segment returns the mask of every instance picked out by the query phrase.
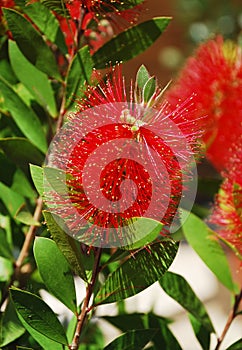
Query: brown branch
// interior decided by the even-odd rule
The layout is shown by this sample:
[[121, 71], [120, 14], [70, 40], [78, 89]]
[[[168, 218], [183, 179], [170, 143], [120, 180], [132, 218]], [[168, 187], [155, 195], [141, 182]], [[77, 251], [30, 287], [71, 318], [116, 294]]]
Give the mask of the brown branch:
[[233, 321], [237, 315], [237, 314], [241, 300], [242, 300], [242, 288], [239, 294], [235, 296], [235, 301], [234, 305], [229, 314], [229, 316], [225, 326], [222, 333], [220, 337], [218, 338], [217, 343], [215, 350], [219, 350], [222, 343]]
[[95, 258], [93, 269], [92, 278], [86, 289], [86, 294], [82, 307], [82, 309], [77, 319], [77, 323], [74, 336], [71, 345], [69, 345], [69, 349], [72, 350], [77, 350], [79, 346], [79, 342], [81, 333], [88, 313], [90, 310], [89, 304], [98, 275], [99, 271], [99, 266], [101, 255], [102, 250], [101, 248], [97, 248]]

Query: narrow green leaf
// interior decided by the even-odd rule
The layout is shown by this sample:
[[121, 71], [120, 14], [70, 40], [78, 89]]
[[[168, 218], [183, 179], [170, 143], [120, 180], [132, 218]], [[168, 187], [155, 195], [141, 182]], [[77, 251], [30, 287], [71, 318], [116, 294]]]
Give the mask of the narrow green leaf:
[[1, 76], [9, 83], [13, 85], [18, 83], [18, 80], [14, 73], [13, 69], [10, 64], [8, 60], [6, 59], [1, 58], [0, 63], [0, 76]]
[[4, 347], [18, 338], [22, 335], [24, 334], [25, 330], [20, 321], [19, 320], [12, 302], [10, 301], [7, 305], [6, 309], [5, 309], [1, 323], [0, 340], [0, 347]]
[[156, 88], [156, 81], [154, 77], [150, 77], [148, 81], [145, 84], [143, 88], [143, 98], [144, 102], [148, 102], [155, 92]]
[[[59, 225], [58, 225], [56, 220], [60, 220], [54, 215], [47, 211], [44, 211], [43, 214], [48, 227], [50, 231], [51, 235], [62, 253], [65, 257], [69, 263], [73, 271], [83, 279], [83, 280], [87, 281], [87, 278], [85, 270], [85, 265], [84, 258], [77, 244], [77, 241], [63, 231]], [[88, 257], [86, 257], [88, 261]]]
[[150, 77], [150, 75], [148, 71], [144, 65], [141, 65], [137, 73], [136, 78], [136, 84], [139, 89], [143, 89], [144, 87], [144, 86], [149, 79]]
[[59, 343], [55, 341], [54, 341], [30, 326], [18, 312], [18, 315], [19, 319], [24, 327], [33, 338], [39, 343], [43, 350], [63, 350], [63, 346]]
[[157, 329], [149, 329], [143, 330], [145, 329], [141, 330], [132, 330], [125, 333], [120, 336], [113, 341], [104, 348], [104, 350], [142, 350], [154, 337], [157, 332]]
[[13, 273], [13, 262], [10, 260], [1, 256], [0, 257], [0, 282], [5, 282], [9, 281]]
[[11, 114], [15, 122], [24, 135], [41, 151], [44, 153], [47, 151], [47, 144], [45, 135], [40, 122], [37, 116], [32, 109], [25, 104], [25, 103], [12, 88], [9, 84], [0, 77], [0, 89], [4, 100], [4, 104]]
[[197, 320], [193, 315], [189, 314], [189, 318], [194, 332], [196, 336], [196, 337], [201, 345], [203, 350], [209, 350], [210, 348], [210, 339], [211, 337], [210, 332], [208, 329], [204, 327], [202, 323]]
[[115, 271], [110, 274], [96, 296], [95, 301], [96, 304], [110, 303], [111, 302], [118, 301], [136, 294], [148, 287], [162, 277], [173, 261], [177, 253], [178, 245], [172, 241], [164, 241], [160, 242], [152, 242], [150, 245], [132, 253], [128, 259]]
[[[227, 258], [217, 238], [211, 229], [200, 219], [196, 216], [191, 213], [190, 214], [184, 223], [182, 228], [186, 239], [191, 246], [209, 268], [217, 277], [220, 281], [223, 284], [230, 290], [236, 293], [236, 288], [232, 280], [231, 274]], [[181, 215], [186, 215], [184, 211]]]
[[30, 226], [30, 225], [39, 226], [40, 226], [40, 223], [34, 219], [34, 218], [31, 213], [27, 210], [26, 211], [25, 207], [21, 207], [16, 213], [14, 217], [14, 218], [20, 222]]
[[[15, 42], [11, 41], [9, 43], [9, 53], [11, 64], [15, 73], [18, 78], [25, 86], [34, 97], [39, 104], [46, 109], [46, 110], [51, 116], [55, 117], [57, 114], [56, 104], [53, 90], [46, 74], [45, 74], [39, 70], [32, 64], [28, 61], [19, 49]], [[27, 9], [29, 6], [26, 6]]]
[[227, 350], [241, 350], [242, 348], [242, 338], [240, 339], [228, 347]]
[[[46, 37], [47, 39], [56, 44], [58, 48], [62, 51], [63, 54], [67, 54], [68, 52], [67, 46], [66, 46], [63, 32], [61, 31], [59, 23], [55, 15], [45, 6], [41, 2], [36, 2], [23, 7], [23, 10], [35, 24]], [[41, 12], [41, 17], [40, 15]]]
[[42, 37], [39, 33], [32, 25], [27, 19], [18, 12], [14, 10], [4, 8], [3, 12], [8, 24], [8, 26], [12, 33], [13, 37], [21, 51], [28, 60], [40, 70], [44, 72], [50, 76], [59, 80], [61, 79], [55, 59], [53, 54], [48, 46], [45, 42]]
[[164, 275], [163, 277], [158, 280], [161, 286], [168, 295], [179, 303], [183, 307], [187, 310], [205, 327], [211, 332], [215, 332], [211, 321], [202, 302], [200, 300], [196, 295], [186, 280], [181, 275], [173, 273], [168, 271]]
[[40, 196], [43, 196], [44, 191], [43, 182], [43, 168], [32, 164], [30, 164], [30, 171], [32, 179], [37, 190]]
[[67, 261], [58, 248], [55, 242], [49, 239], [41, 237], [35, 238], [34, 247], [34, 254], [39, 271], [40, 275], [49, 291], [58, 299], [72, 311], [75, 313], [77, 311], [76, 300], [76, 296], [73, 276]]
[[97, 69], [104, 68], [106, 67], [107, 63], [112, 62], [110, 63], [114, 65], [118, 61], [127, 61], [142, 53], [150, 46], [154, 43], [166, 28], [172, 18], [166, 17], [157, 17], [132, 27], [122, 32], [102, 46], [93, 56], [94, 64]]
[[46, 337], [55, 341], [61, 344], [68, 345], [64, 329], [63, 328], [53, 311], [49, 307], [42, 299], [35, 295], [29, 292], [21, 290], [17, 288], [12, 287], [10, 291], [12, 299], [14, 303], [17, 312], [26, 323], [32, 328], [42, 334]]
[[35, 193], [27, 177], [24, 173], [20, 168], [17, 168], [13, 176], [12, 185], [11, 184], [11, 189], [16, 192], [27, 198], [32, 199], [35, 197]]
[[1, 221], [0, 224], [0, 243], [1, 241], [0, 248], [0, 256], [1, 256], [10, 260], [14, 259], [13, 258], [11, 249], [9, 243], [7, 239], [7, 235], [4, 229], [2, 228], [1, 227]]
[[44, 155], [28, 140], [24, 138], [15, 137], [13, 138], [0, 138], [0, 148], [6, 155], [10, 159], [16, 164], [22, 168], [26, 172], [24, 173], [29, 173], [29, 163], [33, 163], [36, 164], [41, 165], [44, 160]]
[[93, 61], [91, 56], [89, 50], [88, 46], [85, 46], [79, 50], [74, 57], [71, 63], [69, 70], [67, 74], [66, 83], [66, 108], [70, 107], [77, 99], [84, 96], [83, 86], [85, 82], [90, 82], [90, 80], [93, 68]]
[[0, 198], [8, 210], [11, 216], [14, 217], [16, 213], [19, 209], [25, 202], [24, 197], [17, 193], [12, 190], [8, 187], [2, 183], [0, 181]]

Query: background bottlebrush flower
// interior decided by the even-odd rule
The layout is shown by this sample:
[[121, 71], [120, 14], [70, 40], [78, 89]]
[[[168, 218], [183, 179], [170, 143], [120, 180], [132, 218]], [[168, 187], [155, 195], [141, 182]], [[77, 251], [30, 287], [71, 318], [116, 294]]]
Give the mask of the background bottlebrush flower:
[[196, 110], [194, 109], [195, 114], [191, 114], [190, 118], [196, 118], [198, 113], [203, 113], [206, 117], [204, 127], [206, 128], [203, 139], [207, 148], [207, 157], [218, 170], [222, 170], [228, 159], [228, 150], [242, 132], [242, 56], [241, 49], [233, 43], [229, 41], [224, 41], [222, 37], [218, 36], [217, 38], [204, 43], [198, 48], [193, 57], [189, 58], [181, 72], [176, 83], [167, 93], [165, 97], [174, 107], [178, 99], [182, 100], [194, 93], [196, 94]]
[[237, 142], [232, 145], [228, 151], [228, 156], [229, 158], [225, 166], [225, 168], [221, 175], [225, 178], [217, 195], [215, 201], [215, 206], [209, 221], [213, 224], [217, 225], [219, 234], [236, 248], [240, 255], [242, 261], [242, 135], [235, 141]]
[[[130, 89], [126, 89], [120, 66], [117, 66], [107, 80], [101, 82], [96, 88], [89, 87], [86, 98], [80, 102], [78, 113], [74, 114], [54, 140], [47, 158], [47, 166], [63, 171], [62, 183], [66, 182], [66, 191], [60, 190], [50, 183], [57, 183], [51, 179], [47, 179], [46, 201], [52, 212], [62, 217], [75, 238], [92, 245], [120, 246], [135, 241], [129, 219], [146, 216], [160, 221], [165, 225], [170, 225], [176, 215], [177, 210], [184, 193], [185, 182], [189, 177], [193, 153], [190, 147], [196, 143], [198, 134], [192, 130], [190, 121], [185, 127], [187, 115], [191, 101], [175, 108], [171, 113], [167, 113], [166, 104], [160, 105], [161, 90], [156, 86], [149, 96], [145, 95], [145, 88], [131, 85]], [[187, 132], [184, 136], [181, 130], [180, 126]]]

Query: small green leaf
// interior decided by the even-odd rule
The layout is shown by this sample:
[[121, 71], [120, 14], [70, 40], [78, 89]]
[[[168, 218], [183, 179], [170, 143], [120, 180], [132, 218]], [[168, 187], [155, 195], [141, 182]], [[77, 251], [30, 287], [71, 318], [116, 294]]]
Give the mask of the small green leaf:
[[[15, 42], [11, 41], [9, 43], [9, 54], [11, 63], [14, 71], [20, 82], [22, 82], [39, 104], [46, 109], [46, 110], [51, 116], [55, 117], [57, 114], [56, 104], [53, 90], [46, 74], [45, 74], [39, 70], [33, 65], [28, 61], [19, 49]], [[26, 6], [27, 9], [30, 6]]]
[[240, 339], [228, 347], [227, 350], [241, 350], [242, 348], [242, 338], [240, 338]]
[[42, 37], [39, 33], [32, 25], [27, 19], [18, 12], [12, 9], [8, 9], [4, 8], [3, 12], [8, 24], [8, 26], [12, 33], [13, 37], [21, 51], [28, 60], [40, 70], [47, 74], [51, 77], [55, 78], [59, 80], [61, 79], [55, 59], [53, 54], [48, 46], [45, 42]]
[[141, 330], [132, 330], [125, 333], [120, 336], [113, 341], [104, 348], [104, 350], [141, 350], [153, 339], [156, 334], [158, 330], [156, 329], [145, 329]]
[[35, 197], [35, 194], [33, 189], [27, 177], [24, 173], [20, 168], [17, 168], [13, 176], [13, 180], [12, 182], [11, 189], [16, 192], [27, 198], [31, 199]]
[[43, 196], [44, 191], [43, 182], [43, 168], [32, 164], [30, 164], [30, 171], [32, 179], [37, 190], [40, 196]]
[[9, 243], [7, 239], [7, 235], [4, 229], [2, 228], [1, 227], [1, 222], [0, 224], [0, 243], [1, 241], [0, 248], [0, 256], [1, 256], [8, 259], [13, 259], [12, 252]]
[[24, 135], [41, 151], [44, 153], [47, 151], [47, 143], [45, 135], [40, 122], [37, 116], [32, 109], [25, 104], [25, 103], [12, 88], [9, 84], [0, 77], [0, 89], [4, 100], [4, 104], [11, 114], [15, 122]]
[[14, 218], [20, 222], [30, 226], [31, 225], [36, 226], [40, 226], [40, 223], [34, 219], [34, 218], [31, 213], [27, 210], [26, 211], [25, 207], [21, 207], [16, 213], [14, 217]]
[[154, 242], [149, 245], [148, 246], [134, 252], [130, 256], [118, 269], [110, 274], [96, 296], [95, 301], [96, 304], [110, 303], [111, 302], [118, 301], [136, 294], [148, 287], [162, 277], [173, 261], [177, 253], [178, 245], [172, 241], [163, 241], [161, 242]]
[[13, 273], [13, 262], [10, 260], [1, 256], [0, 257], [0, 282], [5, 282], [9, 281]]
[[154, 77], [150, 77], [148, 81], [145, 84], [143, 88], [143, 101], [147, 103], [153, 95], [155, 93], [156, 89], [156, 79]]
[[142, 90], [144, 87], [144, 86], [149, 79], [150, 77], [150, 75], [148, 71], [144, 65], [141, 65], [137, 73], [136, 78], [136, 84], [138, 88]]
[[20, 321], [19, 320], [12, 302], [10, 301], [7, 305], [7, 306], [3, 314], [3, 318], [2, 318], [0, 326], [1, 326], [0, 337], [0, 347], [4, 347], [18, 338], [23, 334], [24, 334], [25, 330]]
[[68, 345], [64, 329], [63, 328], [53, 311], [49, 307], [42, 299], [35, 295], [29, 292], [21, 290], [17, 288], [12, 287], [10, 291], [11, 295], [13, 301], [17, 312], [29, 327], [37, 331], [42, 334], [46, 337], [55, 341], [61, 344]]
[[24, 197], [17, 193], [12, 190], [8, 187], [2, 183], [0, 181], [0, 198], [8, 210], [11, 216], [14, 217], [16, 213], [19, 209], [25, 202]]
[[75, 313], [77, 311], [76, 302], [76, 296], [73, 276], [67, 261], [58, 248], [55, 242], [49, 239], [41, 237], [35, 238], [34, 249], [34, 253], [39, 272], [46, 286], [51, 293], [72, 311]]
[[[67, 54], [68, 52], [63, 32], [62, 32], [58, 21], [55, 15], [45, 6], [39, 2], [31, 3], [26, 6], [22, 8], [23, 10], [35, 24], [46, 37], [47, 39], [56, 44], [58, 48], [62, 51], [63, 54]], [[41, 12], [41, 17], [40, 15]]]
[[210, 348], [210, 337], [211, 339], [210, 331], [206, 328], [204, 327], [202, 323], [197, 320], [193, 315], [189, 314], [189, 318], [196, 337], [201, 345], [203, 350], [209, 350]]
[[88, 256], [84, 259], [83, 255], [78, 246], [77, 241], [62, 230], [58, 223], [59, 218], [47, 211], [44, 211], [43, 214], [46, 221], [51, 234], [58, 247], [69, 263], [73, 271], [78, 275], [84, 280], [86, 281], [88, 280], [86, 275], [85, 268], [85, 263], [88, 264], [83, 260], [88, 260]]
[[78, 99], [84, 96], [84, 91], [82, 90], [85, 82], [90, 82], [90, 80], [93, 68], [93, 61], [91, 56], [89, 50], [88, 46], [85, 46], [79, 50], [74, 57], [71, 63], [69, 70], [67, 74], [66, 83], [66, 108], [70, 107], [70, 105]]
[[28, 140], [24, 138], [15, 137], [13, 138], [0, 138], [0, 148], [6, 155], [10, 159], [17, 165], [21, 167], [28, 175], [29, 172], [29, 163], [33, 163], [36, 164], [41, 165], [44, 159], [44, 155]]
[[[191, 246], [209, 268], [217, 277], [223, 285], [224, 285], [230, 290], [236, 293], [237, 291], [232, 279], [228, 261], [224, 252], [216, 236], [210, 228], [200, 219], [193, 214], [191, 213], [185, 221], [182, 227], [185, 237]], [[181, 214], [186, 216], [185, 211]]]
[[105, 68], [108, 62], [114, 65], [116, 62], [127, 61], [135, 57], [143, 52], [150, 46], [154, 43], [166, 28], [172, 18], [166, 17], [157, 17], [132, 27], [122, 32], [102, 46], [93, 56], [96, 69]]
[[211, 321], [202, 302], [200, 300], [196, 295], [188, 283], [181, 275], [173, 273], [168, 271], [164, 275], [159, 281], [161, 286], [168, 295], [179, 303], [183, 307], [187, 310], [205, 327], [211, 332], [215, 332]]

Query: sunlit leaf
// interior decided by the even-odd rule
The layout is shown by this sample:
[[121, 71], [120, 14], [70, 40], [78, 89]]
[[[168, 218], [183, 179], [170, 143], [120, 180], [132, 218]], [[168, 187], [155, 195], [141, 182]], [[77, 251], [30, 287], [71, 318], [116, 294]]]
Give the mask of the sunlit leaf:
[[0, 198], [8, 210], [11, 216], [14, 217], [16, 213], [19, 209], [25, 202], [25, 201], [24, 197], [17, 193], [12, 190], [8, 187], [2, 183], [0, 181]]
[[55, 242], [49, 239], [41, 237], [36, 237], [34, 245], [34, 254], [39, 271], [40, 275], [49, 291], [58, 299], [62, 302], [71, 310], [75, 313], [77, 311], [76, 300], [76, 296], [73, 276], [67, 261], [58, 248]]
[[196, 337], [201, 345], [203, 350], [209, 350], [210, 348], [210, 342], [211, 334], [209, 330], [200, 322], [196, 319], [193, 315], [189, 314], [189, 318], [194, 332], [196, 336]]
[[0, 257], [0, 282], [4, 282], [9, 281], [13, 272], [13, 262], [10, 260], [1, 256]]
[[4, 8], [3, 12], [8, 24], [8, 26], [12, 33], [13, 37], [21, 51], [28, 60], [40, 70], [44, 72], [50, 76], [55, 78], [60, 79], [60, 74], [53, 54], [48, 46], [45, 42], [40, 34], [32, 25], [27, 19], [18, 12], [14, 10]]
[[35, 165], [34, 164], [30, 164], [30, 171], [32, 179], [37, 190], [40, 196], [43, 196], [44, 189], [43, 184], [43, 168]]

